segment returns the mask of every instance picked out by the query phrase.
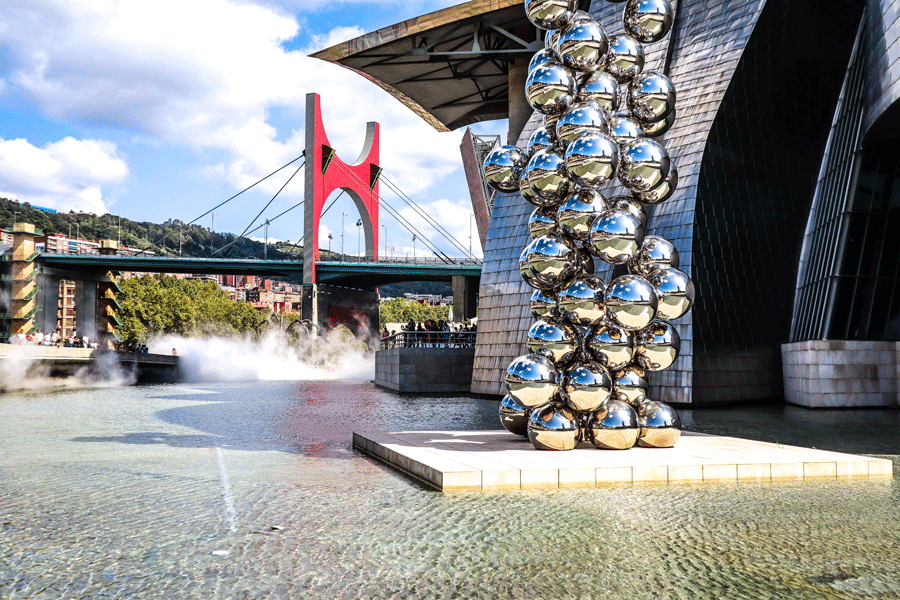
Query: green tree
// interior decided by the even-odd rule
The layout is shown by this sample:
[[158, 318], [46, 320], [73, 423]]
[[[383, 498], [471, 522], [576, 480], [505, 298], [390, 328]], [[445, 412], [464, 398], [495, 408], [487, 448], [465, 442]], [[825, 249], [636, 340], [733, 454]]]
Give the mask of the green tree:
[[387, 322], [405, 323], [411, 320], [419, 323], [430, 319], [437, 320], [447, 320], [450, 306], [432, 306], [403, 298], [396, 298], [380, 303], [380, 327], [384, 327]]

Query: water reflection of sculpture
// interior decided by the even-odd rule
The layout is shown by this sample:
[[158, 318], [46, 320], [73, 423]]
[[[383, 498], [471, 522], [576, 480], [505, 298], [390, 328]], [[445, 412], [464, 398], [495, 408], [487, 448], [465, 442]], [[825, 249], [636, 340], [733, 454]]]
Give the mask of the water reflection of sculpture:
[[[533, 239], [520, 255], [519, 267], [524, 280], [535, 289], [530, 306], [536, 321], [527, 334], [528, 354], [515, 359], [507, 369], [507, 394], [500, 406], [501, 421], [510, 432], [528, 436], [537, 449], [568, 450], [585, 440], [602, 449], [625, 449], [633, 446], [670, 447], [679, 439], [681, 426], [677, 413], [667, 404], [647, 399], [646, 372], [666, 369], [677, 359], [680, 342], [675, 328], [670, 323], [691, 309], [695, 291], [689, 277], [679, 269], [678, 251], [660, 236], [645, 235], [647, 219], [642, 206], [666, 201], [676, 190], [678, 175], [665, 148], [654, 139], [668, 131], [675, 119], [675, 89], [670, 80], [661, 73], [645, 72], [643, 43], [659, 42], [670, 30], [674, 13], [669, 0], [627, 0], [622, 14], [626, 33], [609, 36], [589, 14], [575, 10], [575, 0], [525, 0], [526, 13], [536, 26], [548, 30], [546, 45], [531, 61], [525, 92], [532, 107], [544, 115], [544, 125], [534, 132], [524, 150], [509, 145], [495, 149], [483, 164], [486, 181], [500, 192], [518, 192], [536, 207], [527, 224]], [[629, 269], [609, 283], [594, 275], [594, 258]], [[632, 194], [607, 198], [598, 190], [616, 180]]]

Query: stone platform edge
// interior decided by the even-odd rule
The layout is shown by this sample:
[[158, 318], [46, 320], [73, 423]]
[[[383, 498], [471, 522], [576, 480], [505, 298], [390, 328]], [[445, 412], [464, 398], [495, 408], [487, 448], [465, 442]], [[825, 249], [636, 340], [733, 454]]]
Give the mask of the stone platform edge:
[[893, 464], [891, 460], [721, 436], [684, 432], [675, 448], [665, 449], [635, 448], [623, 451], [597, 450], [587, 445], [568, 452], [535, 451], [527, 440], [504, 431], [461, 432], [445, 431], [407, 431], [403, 432], [353, 432], [353, 448], [441, 492], [465, 491], [599, 487], [613, 485], [751, 482], [755, 483], [862, 478], [893, 478]]

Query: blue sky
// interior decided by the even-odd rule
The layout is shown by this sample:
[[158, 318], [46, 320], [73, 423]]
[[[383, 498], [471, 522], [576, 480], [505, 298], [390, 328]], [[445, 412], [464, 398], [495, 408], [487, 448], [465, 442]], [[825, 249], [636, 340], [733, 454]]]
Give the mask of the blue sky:
[[[458, 151], [462, 131], [439, 133], [374, 85], [347, 70], [308, 57], [308, 53], [421, 14], [456, 4], [454, 0], [408, 0], [404, 1], [248, 0], [5, 0], [0, 17], [0, 195], [64, 211], [73, 210], [118, 214], [137, 221], [190, 220], [302, 153], [304, 97], [308, 92], [320, 93], [328, 136], [342, 158], [354, 159], [362, 146], [366, 121], [377, 120], [382, 126], [381, 162], [388, 177], [428, 211], [468, 249], [471, 207]], [[216, 211], [215, 230], [239, 233], [287, 179], [287, 171]], [[332, 250], [339, 249], [343, 215], [344, 249], [348, 254], [357, 252], [356, 208], [344, 195], [325, 217], [320, 240], [332, 234]], [[271, 224], [269, 238], [297, 241], [302, 233], [302, 214], [299, 208]], [[397, 255], [413, 253], [412, 235], [383, 213], [389, 244]], [[298, 175], [261, 218], [274, 216], [302, 199], [302, 179]], [[478, 125], [478, 133], [503, 133], [505, 121]], [[403, 203], [383, 188], [382, 197], [398, 210]], [[428, 225], [405, 212], [424, 231]], [[481, 254], [475, 231], [472, 251]], [[212, 227], [211, 215], [199, 222]]]

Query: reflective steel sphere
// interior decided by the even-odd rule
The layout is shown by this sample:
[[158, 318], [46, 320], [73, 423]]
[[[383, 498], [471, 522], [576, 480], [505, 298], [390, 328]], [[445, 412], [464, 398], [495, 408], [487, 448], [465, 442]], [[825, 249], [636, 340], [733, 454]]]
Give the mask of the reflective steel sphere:
[[606, 314], [604, 299], [606, 286], [603, 280], [597, 277], [590, 276], [583, 279], [576, 280], [570, 285], [559, 292], [558, 299], [559, 307], [569, 313], [577, 325], [586, 326], [594, 324], [605, 318]]
[[588, 187], [598, 187], [604, 185], [614, 177], [618, 167], [619, 153], [618, 146], [609, 137], [600, 134], [586, 133], [581, 136], [568, 145], [565, 155], [565, 164], [568, 175], [581, 185]]
[[648, 326], [657, 315], [658, 300], [656, 288], [646, 279], [638, 275], [622, 275], [610, 283], [607, 288], [606, 301], [607, 313], [618, 325], [629, 331], [635, 331]]
[[657, 318], [668, 321], [678, 319], [689, 311], [694, 301], [695, 295], [695, 289], [693, 283], [687, 274], [673, 267], [662, 266], [653, 270], [649, 276], [649, 281], [656, 288], [659, 300]]
[[676, 119], [676, 109], [673, 107], [668, 114], [665, 119], [654, 122], [641, 122], [640, 124], [645, 136], [652, 138], [660, 137], [671, 129]]
[[561, 113], [573, 103], [575, 91], [575, 80], [570, 72], [564, 67], [554, 63], [548, 62], [538, 66], [529, 73], [526, 83], [526, 97], [530, 105], [536, 110], [545, 114]]
[[573, 247], [563, 242], [559, 236], [552, 234], [548, 234], [535, 239], [525, 248], [520, 256], [520, 272], [528, 284], [539, 289], [552, 290], [568, 285], [575, 276], [580, 266], [581, 258]]
[[643, 46], [634, 38], [625, 34], [610, 36], [606, 62], [606, 71], [620, 83], [630, 82], [643, 70], [645, 59]]
[[674, 85], [668, 77], [657, 72], [648, 71], [642, 73], [633, 80], [629, 88], [628, 103], [632, 113], [637, 120], [643, 122], [655, 122], [665, 119], [674, 108], [676, 100], [676, 93]]
[[594, 101], [597, 105], [605, 114], [610, 115], [617, 109], [619, 102], [619, 84], [613, 77], [604, 71], [598, 70], [585, 76], [582, 80], [577, 89], [576, 96], [579, 101]]
[[608, 37], [603, 27], [587, 14], [586, 18], [575, 16], [565, 28], [561, 29], [555, 48], [557, 54], [566, 66], [581, 71], [592, 71], [602, 66], [608, 47]]
[[533, 411], [528, 424], [528, 436], [533, 446], [539, 450], [570, 450], [576, 447], [580, 439], [580, 428], [575, 415], [571, 410], [563, 405], [555, 403], [550, 403]]
[[607, 319], [595, 324], [585, 338], [585, 346], [587, 350], [594, 359], [604, 365], [611, 371], [615, 371], [623, 369], [630, 364], [633, 358], [634, 348], [633, 336], [626, 330]]
[[629, 212], [613, 209], [608, 209], [600, 214], [591, 226], [590, 237], [594, 254], [604, 261], [613, 264], [622, 264], [628, 261], [641, 246], [644, 238], [644, 228], [639, 219]]
[[669, 0], [629, 0], [625, 8], [623, 18], [625, 29], [628, 33], [643, 43], [651, 43], [661, 40], [671, 29], [674, 18], [674, 10]]
[[520, 150], [513, 146], [501, 146], [488, 154], [483, 163], [483, 170], [486, 182], [493, 188], [501, 192], [517, 191], [519, 184], [519, 179], [525, 164], [524, 156]]
[[661, 321], [655, 320], [649, 325], [635, 334], [635, 361], [641, 368], [652, 371], [659, 371], [670, 367], [678, 357], [680, 346], [680, 339], [674, 326]]
[[572, 142], [584, 133], [606, 134], [608, 129], [606, 117], [596, 103], [588, 101], [574, 104], [562, 115], [557, 123], [556, 137], [561, 147], [565, 148]]
[[612, 383], [608, 371], [601, 364], [594, 362], [587, 362], [572, 366], [565, 374], [561, 388], [566, 394], [569, 407], [579, 412], [595, 410], [609, 399], [612, 389]]
[[644, 133], [640, 126], [632, 119], [623, 115], [617, 114], [609, 117], [607, 121], [609, 131], [609, 135], [619, 146], [621, 150], [629, 143], [639, 138], [644, 137]]
[[554, 364], [547, 358], [540, 355], [530, 354], [516, 357], [508, 367], [505, 381], [510, 395], [517, 403], [526, 408], [533, 408], [549, 402], [557, 390], [559, 374]]
[[654, 140], [644, 138], [635, 140], [626, 146], [621, 153], [618, 175], [619, 181], [633, 192], [644, 192], [650, 190], [663, 182], [670, 170], [670, 159], [668, 153], [664, 147]]
[[535, 53], [531, 59], [529, 64], [528, 71], [529, 73], [537, 67], [549, 62], [550, 63], [554, 63], [558, 62], [558, 57], [556, 54], [554, 49], [545, 47]]
[[[584, 243], [589, 242], [591, 226], [601, 211], [606, 210], [606, 201], [600, 193], [590, 188], [580, 188], [570, 194], [557, 208], [556, 220], [564, 233], [572, 239]], [[529, 229], [531, 229], [529, 220]]]
[[577, 331], [570, 325], [556, 322], [545, 318], [535, 322], [527, 333], [526, 344], [529, 352], [551, 358], [558, 367], [571, 362], [579, 348]]
[[628, 449], [634, 446], [637, 441], [640, 432], [640, 428], [637, 415], [633, 408], [628, 404], [619, 400], [611, 399], [590, 416], [588, 427], [590, 441], [596, 448], [618, 450]]
[[677, 413], [672, 407], [665, 403], [657, 401], [647, 401], [638, 408], [638, 418], [640, 426], [640, 432], [637, 446], [659, 448], [665, 448], [674, 447], [681, 435], [681, 421]]
[[628, 263], [629, 270], [633, 273], [648, 277], [654, 268], [661, 266], [669, 266], [677, 268], [679, 264], [679, 255], [673, 244], [661, 236], [651, 235], [645, 237], [640, 249]]
[[648, 381], [644, 378], [644, 371], [633, 367], [627, 367], [622, 370], [611, 372], [611, 376], [613, 381], [613, 387], [612, 398], [625, 402], [633, 406], [638, 405], [645, 400], [649, 387]]
[[540, 197], [532, 190], [524, 170], [520, 178], [519, 189], [521, 196], [529, 203], [538, 207], [552, 206], [557, 203], [558, 203], [559, 199], [550, 198], [546, 199]]
[[501, 402], [499, 408], [499, 413], [501, 422], [506, 429], [513, 434], [525, 437], [527, 434], [527, 429], [529, 418], [526, 408], [509, 395], [506, 395]]
[[674, 194], [678, 184], [678, 172], [674, 165], [670, 163], [670, 167], [669, 172], [664, 181], [649, 191], [637, 193], [638, 200], [647, 204], [657, 204], [666, 200]]
[[542, 290], [536, 289], [533, 293], [530, 300], [530, 306], [532, 314], [535, 319], [540, 319], [551, 316], [551, 310], [555, 307], [556, 303], [555, 295], [551, 293], [546, 293]]
[[638, 218], [641, 222], [642, 226], [646, 227], [647, 221], [647, 217], [640, 202], [629, 196], [618, 196], [610, 198], [607, 202], [608, 208], [627, 212]]
[[531, 158], [525, 168], [524, 174], [533, 192], [548, 204], [558, 204], [569, 190], [569, 180], [564, 159], [551, 150], [537, 150]]
[[545, 235], [558, 226], [556, 218], [556, 210], [551, 207], [547, 208], [536, 208], [531, 214], [527, 226], [530, 233], [533, 239]]
[[556, 134], [555, 129], [547, 126], [543, 126], [536, 129], [530, 137], [525, 151], [530, 155], [539, 150], [552, 150], [556, 145]]
[[560, 115], [558, 112], [553, 114], [545, 114], [543, 118], [544, 126], [552, 128], [555, 132], [556, 125], [559, 119]]
[[525, 0], [525, 7], [526, 14], [533, 24], [542, 29], [553, 30], [561, 26], [561, 22], [572, 15], [568, 14], [575, 10], [574, 0]]

